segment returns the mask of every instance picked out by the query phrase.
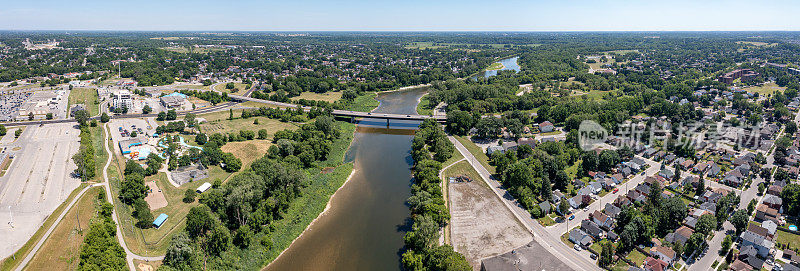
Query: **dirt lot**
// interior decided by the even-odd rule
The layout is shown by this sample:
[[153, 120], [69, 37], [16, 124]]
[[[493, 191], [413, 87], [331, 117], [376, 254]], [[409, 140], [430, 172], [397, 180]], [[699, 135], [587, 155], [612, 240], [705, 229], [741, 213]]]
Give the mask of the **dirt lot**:
[[155, 182], [156, 181], [147, 181], [146, 184], [150, 190], [146, 196], [145, 200], [148, 204], [151, 211], [159, 209], [167, 206], [167, 201], [164, 195]]
[[503, 253], [531, 242], [533, 238], [507, 209], [503, 205], [483, 182], [478, 180], [464, 183], [450, 183], [448, 189], [450, 195], [449, 199], [451, 214], [451, 241], [456, 251], [462, 253], [472, 265], [475, 270], [479, 270], [481, 259]]

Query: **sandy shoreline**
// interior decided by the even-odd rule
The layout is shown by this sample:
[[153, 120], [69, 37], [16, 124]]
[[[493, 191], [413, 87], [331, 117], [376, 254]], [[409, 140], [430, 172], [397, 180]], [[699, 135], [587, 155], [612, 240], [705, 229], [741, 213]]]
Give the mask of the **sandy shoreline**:
[[281, 251], [281, 253], [266, 266], [265, 266], [260, 270], [266, 270], [270, 265], [278, 260], [294, 243], [296, 241], [303, 236], [306, 232], [310, 230], [315, 223], [324, 215], [327, 213], [331, 206], [332, 198], [351, 180], [353, 176], [356, 171], [355, 166], [351, 171], [350, 175], [348, 177], [342, 185], [330, 196], [324, 209], [303, 231], [303, 232], [294, 239], [285, 249]]

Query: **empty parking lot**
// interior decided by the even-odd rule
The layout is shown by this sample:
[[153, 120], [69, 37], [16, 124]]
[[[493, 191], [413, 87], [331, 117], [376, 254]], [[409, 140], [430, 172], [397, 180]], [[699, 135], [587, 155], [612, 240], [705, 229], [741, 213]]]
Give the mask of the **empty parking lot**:
[[[72, 172], [76, 167], [71, 158], [77, 151], [79, 146], [78, 137], [80, 131], [71, 124], [52, 124], [41, 127], [35, 126], [27, 127], [20, 138], [14, 141], [6, 139], [0, 140], [0, 144], [6, 147], [15, 157], [6, 175], [0, 178], [0, 238], [6, 245], [0, 246], [0, 258], [7, 257], [24, 244], [59, 205], [66, 200], [70, 193], [79, 186], [80, 180], [72, 176]], [[13, 137], [13, 133], [9, 133], [6, 137]]]

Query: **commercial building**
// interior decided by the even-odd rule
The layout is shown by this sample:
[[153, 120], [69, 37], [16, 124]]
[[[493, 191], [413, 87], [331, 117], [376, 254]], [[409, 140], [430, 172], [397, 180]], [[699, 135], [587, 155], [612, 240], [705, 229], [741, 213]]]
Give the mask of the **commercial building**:
[[738, 69], [733, 71], [732, 71], [722, 75], [718, 78], [719, 81], [728, 84], [732, 84], [735, 79], [741, 78], [741, 81], [746, 82], [751, 80], [760, 74], [756, 72], [749, 69]]
[[133, 108], [133, 100], [131, 92], [127, 90], [118, 90], [120, 91], [113, 92], [112, 95], [113, 107], [116, 108]]
[[160, 97], [160, 103], [166, 108], [170, 109], [174, 108], [178, 108], [182, 106], [186, 98], [186, 95], [179, 93], [174, 93]]

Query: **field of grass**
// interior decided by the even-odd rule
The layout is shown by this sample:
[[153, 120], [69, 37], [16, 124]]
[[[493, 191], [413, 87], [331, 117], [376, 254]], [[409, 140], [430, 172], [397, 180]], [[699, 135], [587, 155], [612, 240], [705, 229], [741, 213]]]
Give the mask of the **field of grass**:
[[92, 135], [92, 141], [95, 152], [95, 177], [92, 181], [99, 182], [103, 182], [103, 176], [102, 171], [108, 158], [108, 155], [104, 149], [103, 144], [105, 140], [104, 129], [100, 125], [96, 127], [90, 127], [89, 129]]
[[375, 93], [371, 93], [363, 95], [357, 97], [352, 104], [348, 105], [345, 109], [346, 110], [364, 112], [370, 112], [374, 109], [379, 106], [380, 102], [376, 100], [377, 94]]
[[65, 217], [58, 224], [55, 229], [26, 267], [29, 270], [76, 270], [79, 262], [80, 247], [90, 224], [94, 217], [98, 206], [98, 195], [104, 192], [103, 187], [94, 187], [87, 191], [74, 206], [70, 209]]
[[[247, 85], [238, 82], [234, 82], [234, 89], [227, 89], [226, 87], [227, 83], [221, 83], [215, 86], [214, 85], [214, 90], [225, 93], [231, 93], [238, 94], [243, 93], [247, 91]], [[238, 89], [238, 91], [234, 92], [235, 89]]]
[[93, 88], [74, 88], [70, 93], [68, 100], [69, 107], [76, 104], [84, 104], [89, 112], [90, 116], [95, 116], [99, 114], [99, 110], [98, 95], [97, 90]]
[[183, 47], [164, 47], [160, 49], [162, 49], [168, 51], [180, 53], [193, 53], [206, 54], [210, 52], [212, 52], [223, 51], [227, 49], [221, 48], [205, 48]]
[[751, 93], [757, 93], [761, 96], [765, 96], [774, 94], [775, 91], [784, 92], [786, 88], [784, 87], [780, 87], [776, 84], [774, 83], [768, 83], [758, 86], [749, 87], [742, 89], [744, 90]]
[[[230, 114], [229, 111], [223, 111], [198, 115], [198, 117], [206, 119], [205, 123], [200, 124], [200, 128], [203, 132], [208, 134], [222, 132], [226, 133], [231, 132], [237, 132], [241, 130], [250, 130], [256, 132], [261, 129], [266, 129], [269, 133], [271, 135], [278, 131], [286, 129], [295, 129], [299, 126], [296, 124], [285, 122], [264, 117], [253, 117], [246, 119], [240, 118], [241, 114], [241, 110], [234, 110], [234, 120], [228, 120]], [[259, 124], [253, 124], [255, 119], [259, 119]]]
[[44, 223], [42, 225], [22, 247], [13, 254], [0, 263], [0, 270], [13, 270], [25, 256], [32, 250], [35, 243], [39, 241], [47, 230], [54, 224], [56, 219], [61, 212], [63, 212], [69, 202], [73, 200], [81, 190], [85, 188], [88, 184], [82, 184], [72, 192], [63, 203], [53, 211], [53, 215], [48, 216]]
[[637, 266], [641, 266], [646, 258], [646, 256], [637, 250], [633, 249], [627, 256], [627, 259], [631, 261], [637, 265]]
[[577, 178], [578, 170], [580, 169], [582, 161], [580, 160], [578, 160], [572, 165], [564, 169], [565, 173], [571, 178], [569, 179], [573, 179]]
[[234, 142], [230, 142], [225, 144], [221, 149], [222, 151], [231, 153], [238, 158], [242, 160], [242, 168], [246, 168], [255, 160], [264, 156], [268, 149], [272, 144], [270, 140], [248, 140], [250, 141]]
[[789, 244], [789, 247], [797, 249], [798, 248], [800, 248], [800, 235], [789, 233], [784, 231], [778, 230], [775, 235], [776, 235], [776, 243], [785, 244]]
[[495, 62], [491, 64], [486, 70], [500, 70], [504, 68], [504, 65], [498, 62]]
[[489, 165], [489, 158], [482, 149], [466, 137], [462, 136], [456, 136], [456, 138], [460, 143], [466, 147], [469, 152], [473, 154], [484, 167], [492, 174], [496, 174], [496, 170], [494, 166]]
[[[456, 47], [463, 46], [474, 46], [472, 45], [481, 46], [485, 46], [487, 45], [495, 49], [499, 48], [503, 48], [507, 44], [477, 44], [455, 43], [445, 43], [423, 42], [411, 42], [404, 47], [407, 49], [437, 49], [442, 48], [455, 47], [452, 49], [464, 49]], [[522, 45], [516, 45], [514, 46], [532, 47], [536, 47], [542, 44], [524, 44]]]
[[754, 41], [738, 41], [735, 43], [739, 44], [743, 44], [761, 47], [764, 46], [770, 47], [773, 46], [777, 45], [777, 43], [756, 42]]
[[605, 95], [613, 92], [613, 90], [605, 91], [596, 90], [592, 90], [588, 92], [590, 93], [585, 94], [586, 97], [593, 100], [604, 100]]
[[545, 216], [537, 219], [537, 220], [542, 226], [546, 227], [552, 225], [553, 225], [556, 223], [554, 219], [550, 216], [553, 214]]
[[435, 105], [432, 105], [430, 99], [429, 101], [427, 94], [420, 99], [420, 101], [417, 106], [416, 109], [417, 114], [424, 115], [432, 115]]
[[292, 98], [293, 102], [301, 99], [321, 101], [324, 101], [332, 103], [340, 99], [343, 93], [340, 91], [338, 92], [328, 92], [324, 93], [306, 92], [301, 93], [301, 95]]

